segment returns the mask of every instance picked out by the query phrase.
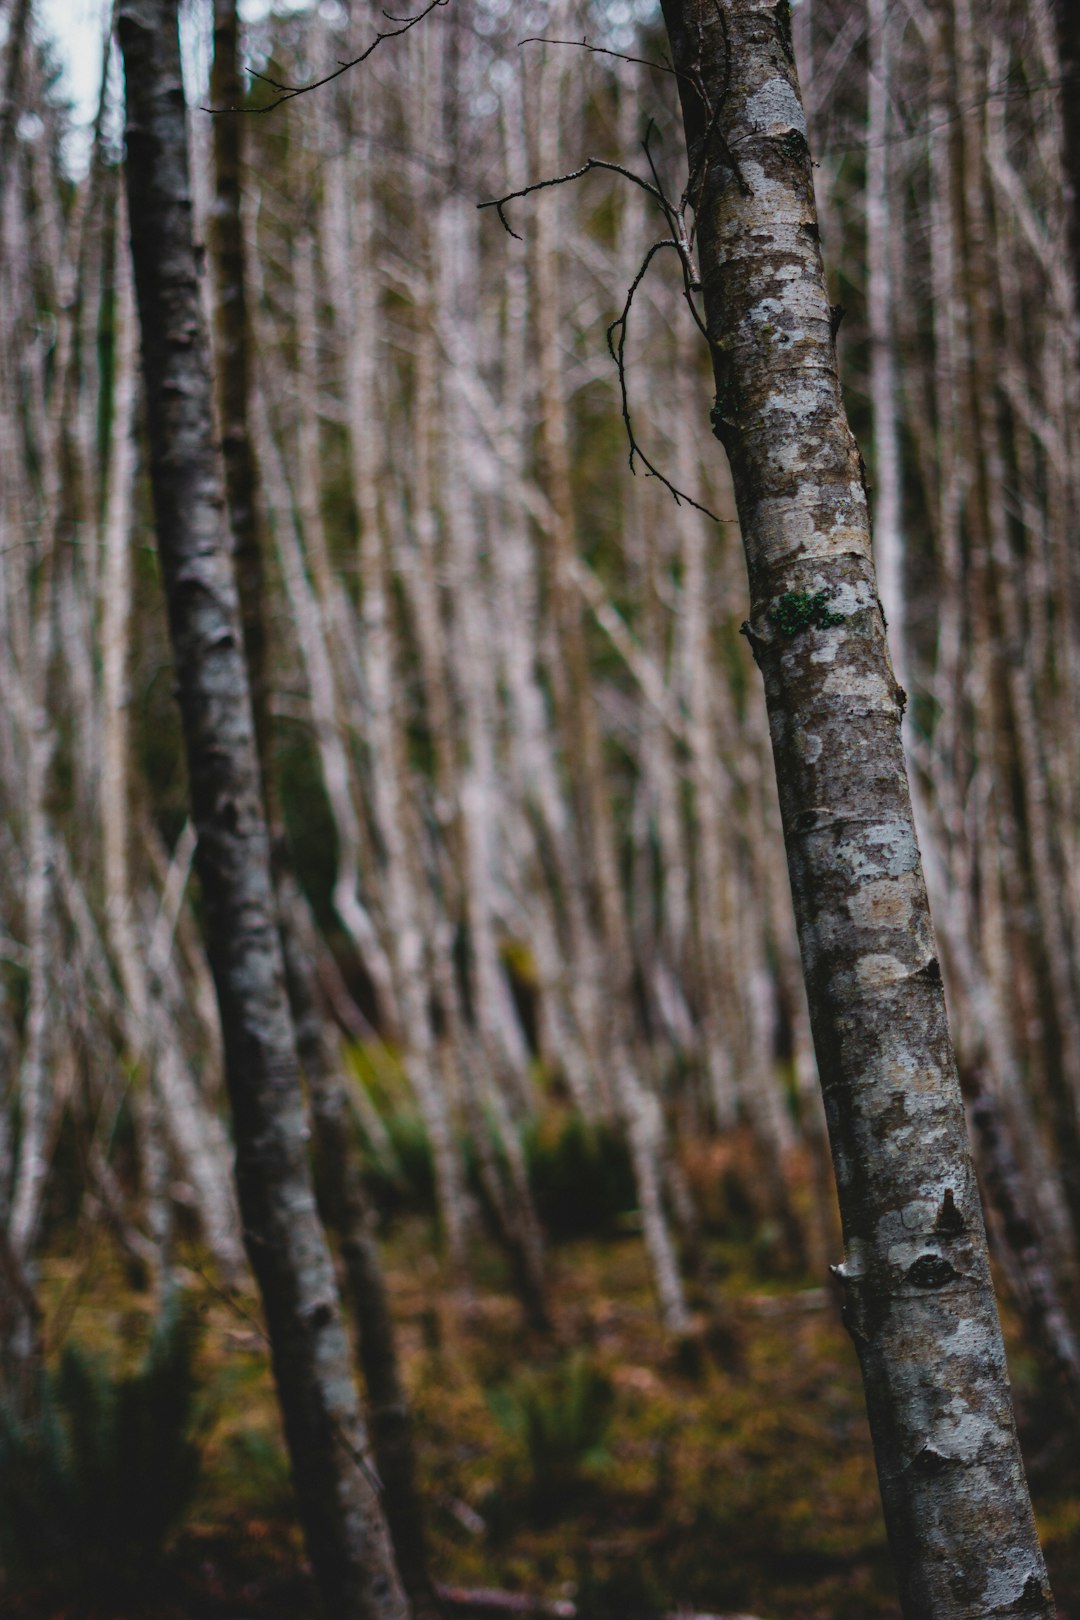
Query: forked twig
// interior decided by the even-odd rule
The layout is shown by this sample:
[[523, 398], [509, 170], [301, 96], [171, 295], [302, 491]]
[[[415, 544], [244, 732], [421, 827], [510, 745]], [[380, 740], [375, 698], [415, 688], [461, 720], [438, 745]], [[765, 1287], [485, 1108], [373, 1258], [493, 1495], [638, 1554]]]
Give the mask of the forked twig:
[[477, 205], [480, 210], [494, 207], [505, 230], [516, 240], [521, 240], [520, 235], [510, 226], [504, 210], [509, 201], [518, 200], [534, 192], [574, 181], [589, 172], [598, 169], [614, 172], [631, 181], [649, 194], [666, 215], [670, 206], [659, 188], [624, 166], [608, 160], [589, 158], [581, 167], [566, 174], [533, 182], [520, 189], [496, 199], [490, 199]]
[[503, 196], [477, 204], [480, 209], [495, 208], [504, 230], [517, 240], [522, 240], [509, 223], [505, 210], [508, 203], [540, 190], [574, 181], [594, 169], [612, 171], [642, 188], [661, 210], [672, 235], [652, 243], [629, 288], [621, 314], [607, 327], [607, 345], [618, 372], [622, 415], [628, 440], [630, 469], [636, 475], [638, 462], [669, 491], [677, 504], [686, 503], [715, 522], [720, 522], [714, 513], [673, 484], [645, 453], [635, 437], [629, 401], [625, 354], [628, 319], [633, 299], [655, 256], [666, 247], [677, 251], [682, 269], [684, 298], [699, 329], [707, 339], [707, 329], [692, 296], [702, 287], [693, 254], [692, 234], [687, 228], [685, 216], [687, 197], [685, 193], [676, 206], [665, 193], [648, 144], [653, 126], [651, 119], [642, 145], [653, 177], [652, 183], [621, 164], [592, 157], [574, 171], [535, 182]]
[[609, 326], [606, 334], [608, 349], [616, 365], [620, 387], [622, 415], [629, 445], [628, 461], [631, 470], [636, 476], [638, 460], [647, 470], [647, 475], [656, 478], [671, 494], [677, 505], [687, 504], [715, 522], [721, 521], [713, 512], [674, 485], [656, 466], [640, 447], [634, 432], [629, 402], [625, 354], [628, 320], [634, 297], [654, 257], [664, 248], [674, 248], [682, 256], [680, 244], [675, 238], [665, 238], [651, 244], [629, 288], [621, 314]]

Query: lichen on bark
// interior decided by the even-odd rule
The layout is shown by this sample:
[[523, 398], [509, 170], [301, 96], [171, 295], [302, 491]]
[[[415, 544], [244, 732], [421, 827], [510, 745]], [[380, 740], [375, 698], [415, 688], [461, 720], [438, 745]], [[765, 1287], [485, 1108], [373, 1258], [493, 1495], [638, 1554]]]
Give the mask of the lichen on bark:
[[751, 609], [746, 629], [765, 687], [795, 909], [844, 1227], [845, 1256], [836, 1270], [845, 1292], [847, 1320], [860, 1358], [888, 1528], [907, 1620], [1054, 1614], [1019, 1452], [983, 1229], [899, 737], [903, 705], [890, 662], [874, 573], [862, 461], [844, 411], [835, 352], [835, 326], [821, 267], [810, 152], [791, 45], [788, 8], [765, 0], [662, 0], [685, 123], [706, 319], [717, 388], [711, 423], [730, 460], [748, 567]]

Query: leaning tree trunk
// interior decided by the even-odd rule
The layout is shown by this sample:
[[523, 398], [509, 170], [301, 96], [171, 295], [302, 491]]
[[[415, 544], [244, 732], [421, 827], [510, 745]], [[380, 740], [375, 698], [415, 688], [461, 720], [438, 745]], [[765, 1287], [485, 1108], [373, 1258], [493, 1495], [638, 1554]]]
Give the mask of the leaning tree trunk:
[[843, 1218], [846, 1315], [861, 1362], [883, 1500], [905, 1616], [917, 1620], [1054, 1614], [1018, 1447], [978, 1199], [915, 833], [900, 735], [903, 700], [891, 668], [873, 568], [862, 462], [844, 412], [818, 240], [811, 164], [785, 0], [663, 0], [682, 104], [716, 394], [711, 420], [730, 460], [746, 553], [752, 606], [746, 633], [764, 678], [793, 895]]
[[248, 1252], [262, 1295], [291, 1461], [311, 1557], [328, 1615], [338, 1620], [395, 1620], [407, 1613], [370, 1467], [330, 1256], [315, 1205], [305, 1149], [299, 1073], [287, 1003], [242, 636], [214, 438], [208, 344], [202, 320], [190, 190], [176, 0], [121, 0], [117, 19], [127, 86], [127, 191], [142, 345], [152, 489], [189, 774], [208, 944], [222, 1023], [235, 1138], [237, 1182]]
[[[292, 875], [271, 745], [269, 699], [265, 670], [266, 626], [262, 528], [256, 499], [257, 471], [249, 418], [251, 378], [245, 257], [241, 204], [242, 126], [239, 118], [218, 118], [214, 125], [214, 201], [211, 249], [216, 294], [217, 396], [222, 438], [226, 493], [251, 690], [257, 752], [263, 779], [265, 811], [273, 843], [273, 872], [289, 1002], [299, 1059], [307, 1082], [319, 1175], [318, 1197], [329, 1227], [339, 1233], [348, 1295], [358, 1330], [358, 1358], [366, 1387], [372, 1444], [383, 1489], [384, 1507], [403, 1584], [418, 1616], [438, 1614], [427, 1566], [423, 1511], [416, 1483], [411, 1417], [399, 1366], [390, 1302], [374, 1234], [374, 1218], [363, 1182], [344, 1078], [317, 994], [314, 951], [300, 933], [306, 904]], [[236, 106], [241, 99], [237, 0], [215, 0], [211, 92], [214, 106]]]

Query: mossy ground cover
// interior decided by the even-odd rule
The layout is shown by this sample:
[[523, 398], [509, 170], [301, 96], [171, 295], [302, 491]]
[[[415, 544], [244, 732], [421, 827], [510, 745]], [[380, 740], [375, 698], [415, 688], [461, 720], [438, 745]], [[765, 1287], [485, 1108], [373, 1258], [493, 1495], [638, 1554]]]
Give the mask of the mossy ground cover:
[[[480, 1249], [472, 1297], [455, 1296], [435, 1255], [431, 1221], [406, 1215], [386, 1235], [384, 1249], [416, 1424], [422, 1490], [429, 1505], [433, 1571], [439, 1583], [574, 1598], [583, 1616], [641, 1619], [678, 1608], [786, 1620], [874, 1620], [897, 1616], [856, 1363], [830, 1290], [764, 1274], [752, 1244], [715, 1244], [707, 1253], [714, 1279], [699, 1290], [701, 1341], [694, 1356], [675, 1354], [656, 1318], [643, 1248], [636, 1234], [564, 1243], [551, 1254], [555, 1333], [547, 1342], [527, 1333], [494, 1250]], [[200, 1358], [204, 1462], [192, 1510], [145, 1590], [102, 1607], [92, 1593], [0, 1589], [0, 1611], [19, 1620], [278, 1620], [314, 1620], [316, 1611], [295, 1516], [255, 1302], [224, 1298], [202, 1279], [191, 1255], [188, 1275], [205, 1322]], [[1052, 1401], [1040, 1390], [1035, 1367], [1018, 1351], [1013, 1370], [1047, 1550], [1063, 1616], [1080, 1616], [1080, 1472]], [[150, 1297], [131, 1291], [101, 1248], [93, 1259], [54, 1258], [44, 1266], [45, 1317], [63, 1309], [69, 1338], [130, 1368], [145, 1348], [151, 1317]]]

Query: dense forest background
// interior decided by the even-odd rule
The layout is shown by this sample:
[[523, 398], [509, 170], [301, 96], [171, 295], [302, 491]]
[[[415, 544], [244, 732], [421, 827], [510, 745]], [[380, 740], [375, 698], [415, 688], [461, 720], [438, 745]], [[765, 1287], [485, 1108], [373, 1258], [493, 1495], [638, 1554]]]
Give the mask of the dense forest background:
[[[663, 209], [617, 165], [677, 198], [685, 162], [657, 6], [452, 0], [319, 90], [266, 112], [276, 88], [322, 77], [388, 25], [374, 7], [324, 3], [247, 26], [242, 191], [268, 635], [259, 655], [276, 789], [270, 820], [295, 876], [292, 923], [313, 960], [391, 1284], [437, 1582], [574, 1602], [580, 1614], [748, 1607], [775, 1617], [895, 1614], [855, 1368], [828, 1279], [839, 1232], [759, 681], [743, 636], [747, 589], [732, 496], [711, 427], [709, 356], [686, 305]], [[110, 43], [87, 172], [72, 176], [55, 60], [27, 0], [8, 0], [0, 114], [0, 1352], [9, 1407], [0, 1425], [0, 1555], [10, 1613], [50, 1613], [79, 1596], [109, 1614], [184, 1601], [183, 1614], [303, 1614], [309, 1597], [232, 1187], [218, 1015], [204, 950], [183, 757], [149, 499], [122, 173], [122, 76]], [[949, 1006], [1011, 1347], [1023, 1433], [1061, 1613], [1077, 1610], [1080, 1182], [1080, 792], [1075, 285], [1059, 41], [1049, 0], [805, 0], [791, 9], [850, 414], [866, 459], [876, 551]], [[210, 8], [191, 3], [183, 21], [198, 227], [211, 252], [221, 173], [213, 165]], [[201, 284], [225, 369], [228, 327], [210, 265]], [[580, 168], [599, 164], [495, 210], [476, 205]], [[22, 1397], [45, 1366], [45, 1408]]]

